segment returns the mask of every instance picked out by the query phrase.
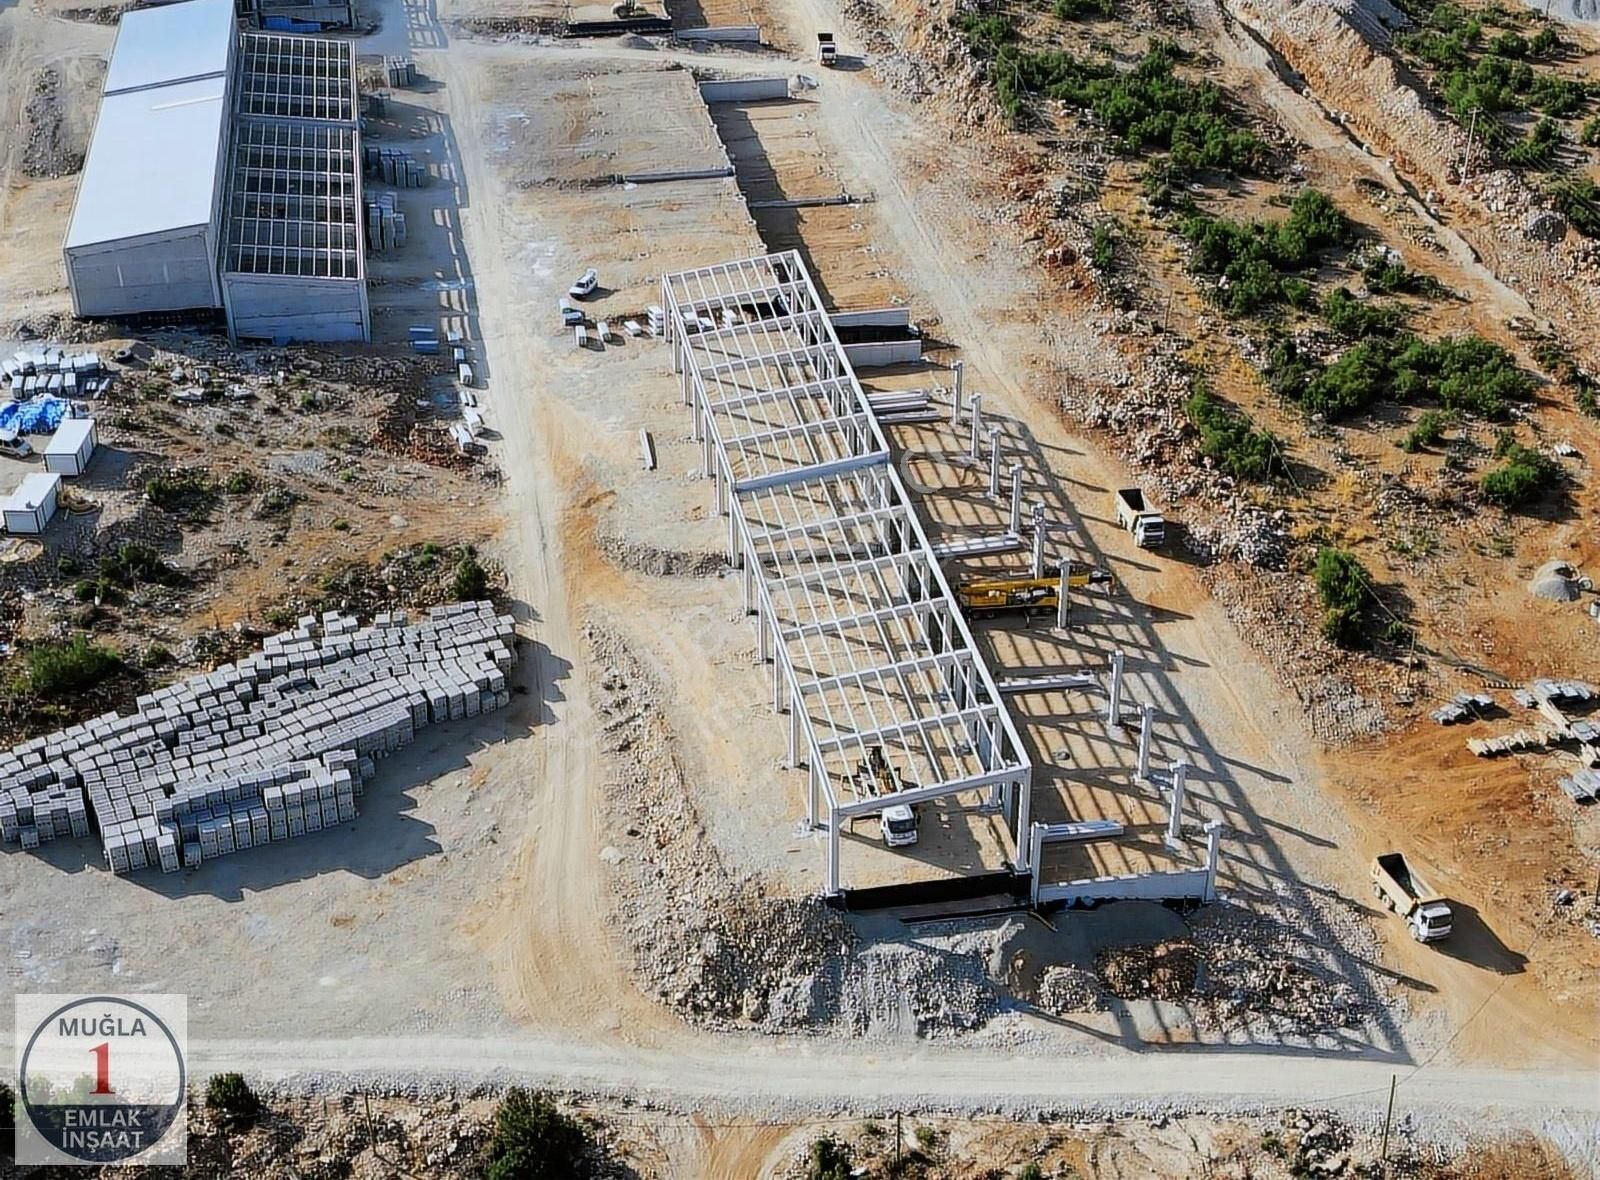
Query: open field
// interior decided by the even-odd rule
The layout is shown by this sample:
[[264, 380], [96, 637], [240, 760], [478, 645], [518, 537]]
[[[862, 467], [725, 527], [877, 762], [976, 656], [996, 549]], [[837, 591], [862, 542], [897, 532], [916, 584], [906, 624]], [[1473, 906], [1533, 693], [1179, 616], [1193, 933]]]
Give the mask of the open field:
[[[928, 1174], [963, 1176], [1039, 1158], [1098, 1177], [1202, 1174], [1220, 1161], [1278, 1174], [1265, 1140], [1284, 1107], [1339, 1105], [1364, 1159], [1393, 1074], [1407, 1112], [1456, 1147], [1472, 1132], [1547, 1135], [1580, 1168], [1593, 1167], [1600, 953], [1588, 909], [1600, 828], [1552, 785], [1570, 753], [1477, 760], [1463, 743], [1522, 724], [1506, 716], [1444, 729], [1425, 716], [1457, 690], [1551, 674], [1600, 681], [1593, 622], [1579, 605], [1532, 600], [1523, 582], [1548, 557], [1592, 563], [1596, 427], [1559, 383], [1542, 382], [1509, 423], [1532, 446], [1570, 440], [1564, 496], [1519, 516], [1476, 501], [1497, 426], [1467, 415], [1449, 427], [1460, 447], [1401, 451], [1419, 407], [1379, 403], [1367, 417], [1319, 424], [1267, 387], [1259, 327], [1225, 316], [1168, 219], [1150, 209], [1137, 162], [1092, 146], [1088, 121], [1063, 104], [1023, 132], [1004, 127], [944, 12], [799, 0], [782, 10], [671, 5], [673, 21], [766, 21], [769, 45], [808, 46], [815, 28], [839, 29], [850, 68], [820, 72], [808, 55], [462, 33], [458, 21], [542, 14], [495, 3], [385, 1], [361, 54], [411, 53], [424, 83], [393, 94], [366, 134], [413, 152], [430, 182], [399, 194], [411, 241], [368, 258], [375, 343], [355, 349], [230, 349], [215, 331], [115, 325], [95, 347], [139, 346], [98, 408], [103, 448], [72, 512], [0, 563], [0, 641], [86, 632], [127, 653], [167, 649], [114, 690], [126, 695], [246, 651], [269, 620], [345, 603], [363, 614], [446, 599], [459, 545], [478, 549], [523, 641], [508, 711], [436, 728], [380, 769], [349, 832], [240, 854], [180, 875], [112, 876], [76, 841], [0, 852], [0, 957], [13, 990], [187, 991], [197, 1070], [232, 1068], [301, 1089], [517, 1080], [655, 1099], [679, 1115], [599, 1104], [632, 1175], [789, 1177], [832, 1111], [1136, 1109], [1152, 1115], [1267, 1109], [1266, 1122], [1196, 1118], [1187, 1141], [1162, 1126], [1021, 1128], [929, 1119]], [[954, 919], [934, 906], [851, 915], [822, 904], [826, 835], [805, 825], [807, 790], [773, 693], [667, 342], [624, 330], [662, 300], [662, 275], [794, 249], [831, 311], [907, 306], [924, 337], [920, 363], [859, 373], [869, 394], [927, 389], [939, 420], [884, 427], [915, 517], [935, 545], [1002, 533], [1010, 512], [949, 415], [956, 368], [1048, 528], [1047, 555], [1111, 575], [1072, 599], [1071, 616], [973, 622], [974, 645], [998, 677], [1106, 673], [1113, 651], [1126, 657], [1123, 717], [1109, 723], [1101, 691], [1040, 691], [1007, 699], [1033, 767], [1033, 819], [1119, 821], [1120, 836], [1050, 850], [1045, 881], [1169, 872], [1204, 862], [1204, 823], [1221, 823], [1220, 901], [1188, 915], [1140, 901], [1033, 916], [996, 894]], [[1168, 32], [1195, 50], [1184, 75], [1225, 84], [1278, 161], [1256, 174], [1195, 185], [1207, 211], [1274, 218], [1306, 183], [1328, 192], [1366, 240], [1390, 243], [1451, 296], [1403, 295], [1409, 329], [1429, 338], [1476, 330], [1534, 371], [1537, 337], [1507, 325], [1584, 301], [1558, 278], [1531, 295], [1464, 195], [1425, 199], [1413, 156], [1380, 157], [1320, 106], [1317, 76], [1297, 90], [1246, 23], [1254, 6], [1194, 1]], [[891, 850], [868, 815], [844, 830], [842, 876], [852, 888], [978, 877], [1016, 857], [1004, 816], [973, 791], [921, 807], [919, 843]], [[13, 147], [0, 186], [0, 304], [9, 329], [72, 335], [58, 258], [74, 177], [29, 175]], [[20, 113], [38, 69], [61, 70], [64, 153], [86, 130], [106, 27], [15, 8], [0, 10], [0, 116]], [[1308, 564], [1320, 544], [1350, 548], [1417, 638], [1351, 655], [1322, 639]], [[1290, 475], [1254, 485], [1201, 460], [1172, 375], [1186, 366], [1285, 443]], [[1452, 940], [1422, 947], [1371, 897], [1367, 864], [1402, 846], [1456, 907]], [[463, 333], [477, 369], [484, 453], [455, 455], [442, 431], [459, 416], [446, 365], [408, 354], [406, 328], [422, 322]], [[113, 545], [148, 542], [183, 580], [87, 611], [75, 585]], [[1133, 21], [1029, 18], [1025, 33], [1078, 52], [1143, 52], [1153, 17]], [[1167, 796], [1136, 773], [1139, 704], [1154, 707], [1152, 765], [1190, 767], [1179, 841], [1166, 843]], [[1177, 538], [1153, 553], [1117, 526], [1114, 489], [1156, 487]], [[803, 74], [817, 82], [784, 100], [705, 103], [697, 79]], [[173, 404], [173, 365], [206, 365], [254, 394], [238, 404]], [[870, 633], [812, 646], [819, 678], [897, 646]], [[174, 469], [204, 474], [204, 504], [150, 504], [149, 476]], [[950, 581], [1027, 570], [1027, 540], [1008, 552], [944, 562]], [[580, 348], [556, 305], [585, 267], [599, 271]], [[892, 708], [948, 709], [932, 676], [879, 689]], [[886, 1140], [852, 1120], [837, 1127], [861, 1158], [881, 1162]], [[1089, 231], [1115, 218], [1115, 267], [1091, 268]], [[1320, 288], [1364, 281], [1343, 253], [1310, 274]], [[790, 426], [776, 411], [729, 410], [745, 435]], [[904, 80], [944, 69], [949, 92], [910, 102]], [[1335, 347], [1308, 310], [1275, 324]], [[1158, 985], [1149, 947], [1192, 966]], [[875, 588], [854, 586], [827, 609], [860, 610]], [[0, 457], [0, 489], [27, 468]]]

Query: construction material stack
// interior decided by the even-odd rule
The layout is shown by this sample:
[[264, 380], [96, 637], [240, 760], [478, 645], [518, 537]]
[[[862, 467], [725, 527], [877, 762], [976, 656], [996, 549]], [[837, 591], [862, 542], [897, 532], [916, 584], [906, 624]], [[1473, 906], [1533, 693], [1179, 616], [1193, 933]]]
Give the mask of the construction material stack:
[[108, 865], [119, 874], [157, 865], [169, 873], [220, 855], [321, 830], [354, 819], [363, 784], [375, 771], [375, 759], [409, 745], [419, 728], [503, 708], [511, 700], [505, 674], [515, 661], [511, 620], [483, 601], [435, 608], [414, 624], [402, 613], [380, 614], [369, 628], [337, 612], [303, 618], [294, 630], [268, 638], [260, 653], [138, 698], [136, 713], [110, 713], [17, 747], [0, 758], [0, 842], [33, 848], [50, 839], [100, 834]]

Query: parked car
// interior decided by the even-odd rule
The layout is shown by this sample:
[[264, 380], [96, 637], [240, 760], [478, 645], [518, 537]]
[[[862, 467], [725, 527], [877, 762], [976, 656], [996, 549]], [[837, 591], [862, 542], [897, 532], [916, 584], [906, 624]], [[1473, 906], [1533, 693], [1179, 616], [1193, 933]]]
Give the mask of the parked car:
[[584, 315], [581, 309], [577, 308], [569, 299], [562, 297], [559, 302], [563, 327], [569, 327], [580, 325], [584, 322]]
[[598, 285], [598, 275], [596, 269], [590, 267], [569, 287], [569, 296], [580, 299], [585, 298], [593, 292]]
[[26, 459], [33, 456], [34, 450], [27, 440], [14, 432], [0, 433], [0, 455], [18, 459]]

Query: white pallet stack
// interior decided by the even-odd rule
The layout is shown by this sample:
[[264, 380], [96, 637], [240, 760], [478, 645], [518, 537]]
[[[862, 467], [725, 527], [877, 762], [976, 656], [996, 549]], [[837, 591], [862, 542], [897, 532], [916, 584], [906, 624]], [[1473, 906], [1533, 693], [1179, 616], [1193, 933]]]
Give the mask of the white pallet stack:
[[47, 840], [99, 833], [109, 867], [118, 874], [156, 866], [171, 873], [213, 857], [315, 832], [356, 818], [356, 801], [378, 758], [409, 744], [422, 726], [479, 715], [510, 703], [505, 673], [515, 662], [511, 620], [483, 601], [435, 608], [414, 624], [402, 613], [380, 614], [369, 628], [335, 612], [302, 618], [294, 630], [270, 637], [255, 655], [138, 698], [133, 715], [110, 713], [0, 753], [0, 841], [34, 849]]

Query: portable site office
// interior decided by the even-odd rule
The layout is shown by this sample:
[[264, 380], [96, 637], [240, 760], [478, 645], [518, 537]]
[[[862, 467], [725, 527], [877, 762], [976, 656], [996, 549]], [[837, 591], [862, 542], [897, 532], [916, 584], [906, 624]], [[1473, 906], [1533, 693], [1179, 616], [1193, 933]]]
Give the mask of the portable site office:
[[97, 444], [97, 434], [95, 420], [91, 418], [67, 418], [61, 425], [44, 448], [44, 464], [46, 471], [65, 476], [80, 476], [87, 469]]
[[27, 476], [0, 508], [6, 532], [19, 535], [36, 535], [42, 533], [57, 510], [61, 476], [53, 473], [35, 473]]

